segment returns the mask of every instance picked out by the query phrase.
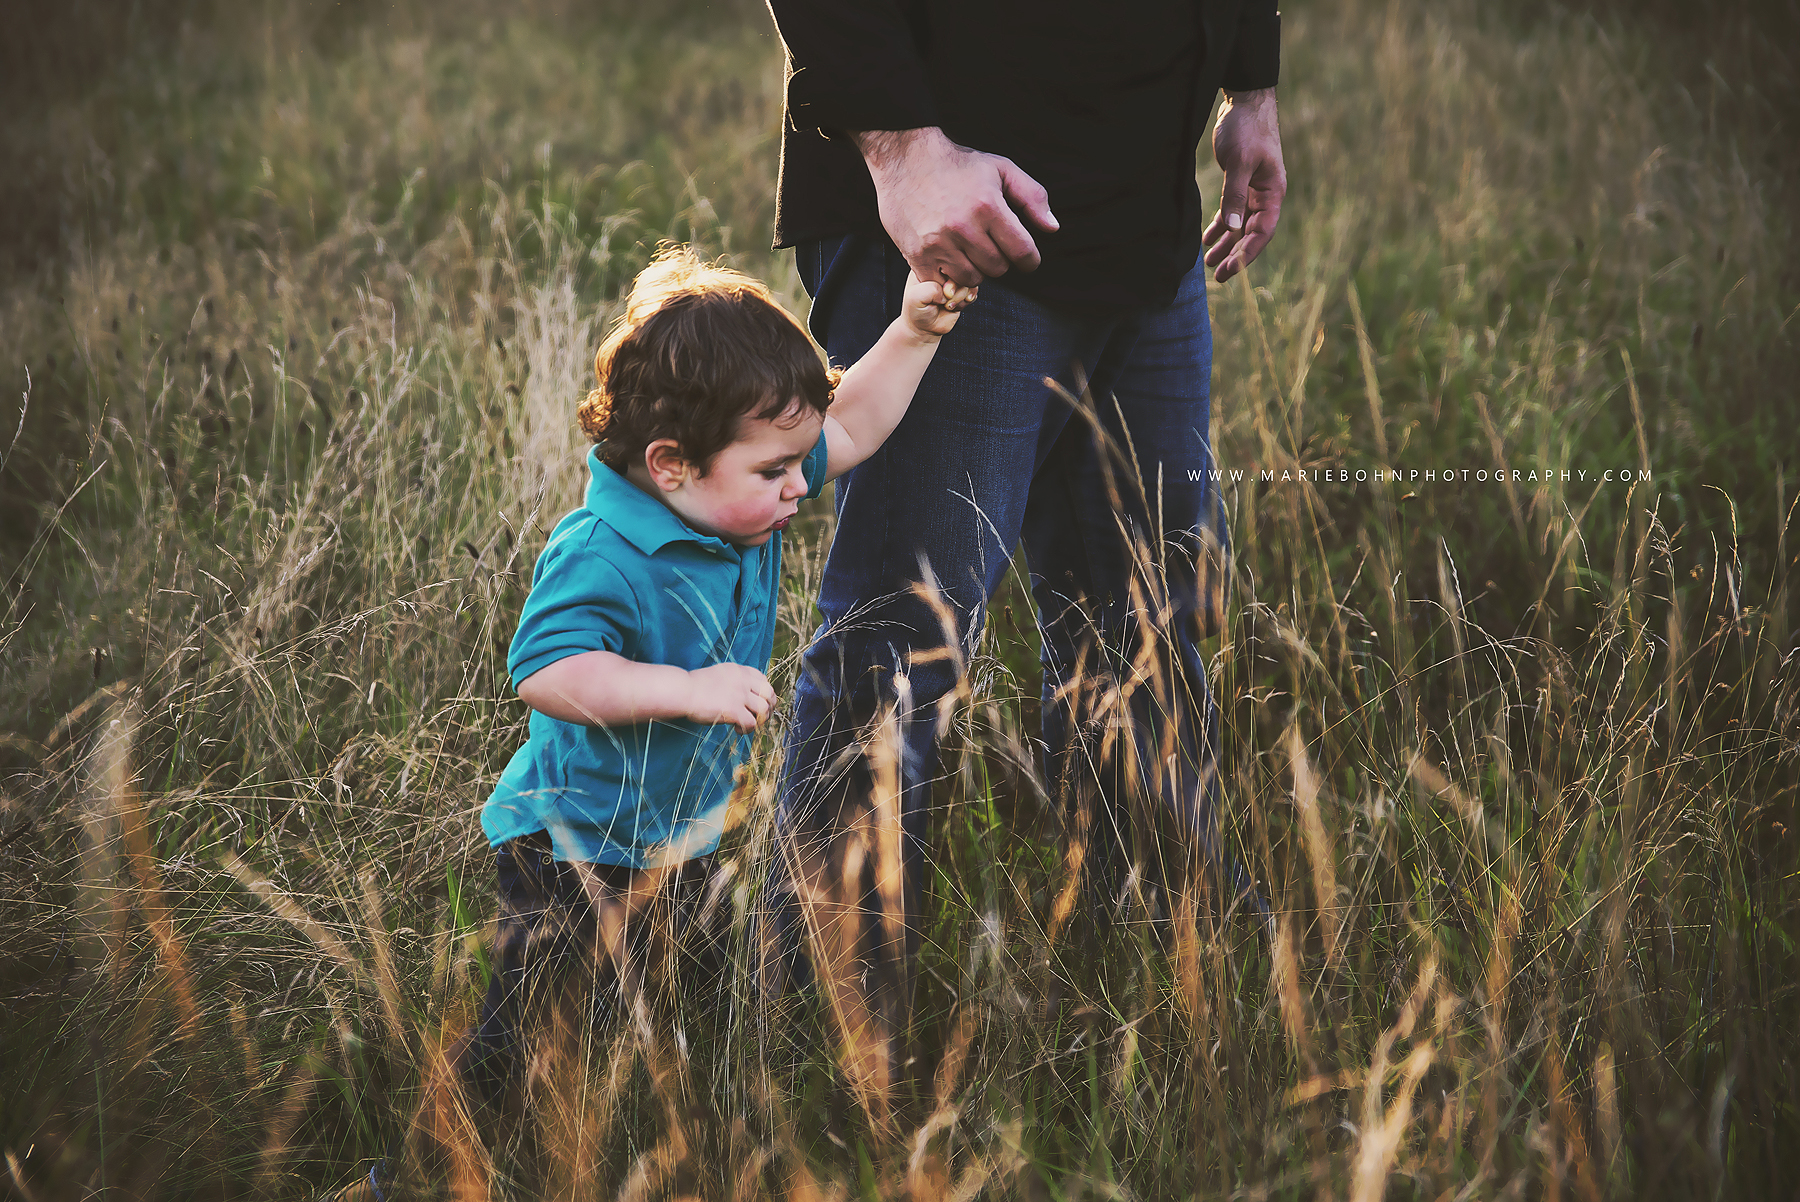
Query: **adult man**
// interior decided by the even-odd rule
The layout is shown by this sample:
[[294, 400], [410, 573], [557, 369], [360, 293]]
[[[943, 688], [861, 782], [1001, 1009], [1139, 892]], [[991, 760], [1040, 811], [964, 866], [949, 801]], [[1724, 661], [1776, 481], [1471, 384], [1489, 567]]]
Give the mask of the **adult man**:
[[[1149, 797], [1193, 846], [1211, 848], [1216, 822], [1212, 710], [1196, 645], [1209, 620], [1203, 546], [1217, 526], [1217, 500], [1208, 481], [1210, 342], [1204, 272], [1226, 280], [1254, 258], [1274, 231], [1285, 186], [1274, 105], [1280, 23], [1273, 0], [1145, 0], [1112, 7], [1058, 0], [1026, 6], [995, 0], [769, 0], [790, 61], [776, 245], [792, 245], [814, 304], [810, 326], [835, 363], [855, 362], [890, 320], [908, 270], [969, 287], [997, 277], [943, 347], [891, 442], [837, 485], [839, 523], [821, 589], [824, 625], [805, 655], [789, 739], [780, 820], [785, 858], [777, 880], [812, 926], [815, 960], [831, 943], [861, 962], [817, 964], [844, 1040], [847, 1065], [879, 1120], [893, 1034], [904, 1027], [941, 700], [952, 693], [989, 597], [1023, 540], [1044, 639], [1044, 741], [1051, 780], [1070, 791], [1091, 780], [1107, 804], [1076, 822], [1123, 830], [1122, 793]], [[1205, 229], [1193, 162], [1219, 86], [1229, 95], [1213, 140], [1226, 179], [1219, 213]], [[905, 885], [865, 813], [897, 772]], [[847, 942], [820, 935], [856, 906], [881, 917]], [[1044, 382], [1048, 376], [1096, 401], [1085, 417]], [[890, 764], [870, 752], [884, 728]]]

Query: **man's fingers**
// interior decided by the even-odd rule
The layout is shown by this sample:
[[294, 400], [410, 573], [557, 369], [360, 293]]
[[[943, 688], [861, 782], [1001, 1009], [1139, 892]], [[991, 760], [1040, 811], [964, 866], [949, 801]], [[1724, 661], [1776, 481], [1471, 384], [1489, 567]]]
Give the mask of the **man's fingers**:
[[949, 280], [965, 288], [972, 288], [981, 282], [984, 277], [983, 272], [959, 249], [947, 243], [941, 243], [920, 249], [916, 257], [908, 257], [909, 265], [921, 279]]
[[1039, 228], [1048, 231], [1059, 230], [1059, 223], [1050, 209], [1047, 190], [1008, 159], [1000, 158], [999, 165], [1003, 193], [1010, 202], [1020, 208], [1031, 222]]
[[1202, 237], [1203, 245], [1211, 247], [1224, 235], [1228, 232], [1224, 222], [1224, 217], [1222, 209], [1215, 216], [1205, 229]]
[[[1034, 241], [1025, 227], [1010, 210], [1006, 208], [989, 227], [988, 233], [1007, 266], [1026, 272], [1033, 271], [1040, 265], [1041, 257]], [[1004, 271], [995, 271], [987, 274], [998, 276]]]
[[985, 229], [965, 226], [948, 233], [937, 249], [945, 261], [937, 274], [941, 278], [948, 278], [960, 285], [971, 287], [978, 285], [982, 279], [1003, 275], [1012, 264], [1010, 260], [994, 242]]
[[1254, 261], [1271, 239], [1270, 233], [1266, 232], [1246, 233], [1248, 234], [1240, 240], [1231, 257], [1240, 269], [1247, 266]]
[[1265, 207], [1250, 214], [1244, 230], [1231, 251], [1227, 261], [1228, 275], [1244, 268], [1254, 261], [1272, 239], [1279, 217], [1279, 199]]
[[1206, 267], [1218, 269], [1214, 278], [1223, 283], [1256, 259], [1271, 240], [1279, 222], [1282, 197], [1278, 192], [1259, 188], [1249, 199], [1250, 206], [1239, 229], [1234, 230], [1226, 227], [1224, 205], [1203, 236], [1203, 240], [1209, 248], [1203, 257]]
[[1219, 211], [1214, 224], [1222, 222], [1227, 231], [1236, 232], [1244, 228], [1245, 220], [1248, 170], [1228, 170], [1225, 174]]
[[1204, 262], [1207, 267], [1216, 268], [1227, 259], [1242, 237], [1241, 233], [1231, 232], [1222, 228], [1205, 253]]
[[1283, 196], [1285, 191], [1285, 186], [1282, 191], [1268, 196], [1260, 207], [1260, 211], [1252, 216], [1255, 235], [1260, 239], [1257, 251], [1271, 239], [1279, 223]]

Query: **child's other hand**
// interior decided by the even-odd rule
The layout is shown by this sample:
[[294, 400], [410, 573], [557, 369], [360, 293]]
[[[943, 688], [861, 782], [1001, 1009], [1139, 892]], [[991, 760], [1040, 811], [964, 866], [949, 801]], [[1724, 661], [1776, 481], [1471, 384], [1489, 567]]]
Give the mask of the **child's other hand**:
[[902, 316], [910, 330], [917, 336], [935, 341], [954, 328], [960, 311], [976, 299], [979, 289], [961, 287], [950, 281], [923, 281], [910, 273], [902, 301]]
[[709, 724], [730, 724], [743, 733], [750, 733], [769, 715], [776, 700], [775, 691], [763, 672], [747, 665], [729, 662], [689, 671], [689, 683], [691, 692], [687, 716], [697, 722]]

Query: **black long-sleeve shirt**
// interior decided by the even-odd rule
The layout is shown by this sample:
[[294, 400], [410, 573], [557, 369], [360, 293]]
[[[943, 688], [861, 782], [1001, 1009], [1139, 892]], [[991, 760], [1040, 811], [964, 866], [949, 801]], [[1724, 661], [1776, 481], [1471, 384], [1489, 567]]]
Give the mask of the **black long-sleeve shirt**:
[[1195, 153], [1218, 89], [1247, 90], [1275, 86], [1280, 61], [1277, 0], [1133, 0], [1122, 4], [1045, 0], [768, 0], [790, 59], [775, 245], [881, 229], [871, 177], [847, 131], [939, 127], [957, 144], [1008, 157], [1045, 187], [1061, 228], [1053, 234], [1031, 229], [1044, 261], [1035, 273], [1008, 272], [1005, 284], [1048, 303], [1088, 307], [1167, 303], [1199, 252], [1204, 221], [1195, 175]]

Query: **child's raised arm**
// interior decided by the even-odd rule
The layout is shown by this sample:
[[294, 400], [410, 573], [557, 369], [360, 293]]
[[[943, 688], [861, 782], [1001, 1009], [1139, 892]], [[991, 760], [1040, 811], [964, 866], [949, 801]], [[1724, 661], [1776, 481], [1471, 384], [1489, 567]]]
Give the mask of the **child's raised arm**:
[[906, 411], [942, 336], [956, 324], [959, 311], [975, 299], [977, 289], [961, 289], [953, 283], [925, 282], [910, 274], [899, 315], [874, 346], [841, 377], [823, 426], [827, 444], [827, 478], [835, 478], [869, 457], [889, 436]]

